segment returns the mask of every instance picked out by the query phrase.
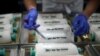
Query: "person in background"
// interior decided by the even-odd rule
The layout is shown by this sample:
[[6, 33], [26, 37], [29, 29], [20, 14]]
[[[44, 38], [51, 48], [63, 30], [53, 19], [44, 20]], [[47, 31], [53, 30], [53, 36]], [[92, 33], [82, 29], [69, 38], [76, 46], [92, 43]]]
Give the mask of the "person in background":
[[[78, 15], [73, 18], [72, 24], [72, 28], [74, 32], [75, 36], [79, 36], [89, 33], [89, 28], [88, 19], [93, 12], [97, 9], [99, 2], [99, 0], [90, 0], [86, 7], [83, 11], [78, 12]], [[24, 23], [24, 27], [30, 30], [33, 29], [35, 29], [40, 26], [37, 24], [36, 25], [36, 21], [38, 14], [38, 12], [36, 6], [36, 1], [34, 0], [24, 0], [25, 7], [27, 8], [28, 12], [28, 13], [25, 17], [24, 19], [26, 20]], [[59, 9], [60, 8], [60, 4], [58, 7], [57, 5], [57, 9], [55, 9], [55, 7], [51, 4], [52, 5], [50, 6], [46, 6], [48, 7], [47, 11], [48, 9], [50, 13], [51, 12], [51, 8], [49, 7], [52, 7], [53, 9], [53, 6], [55, 11], [56, 10]], [[52, 1], [50, 0], [46, 1], [48, 0], [42, 0], [46, 2], [42, 4], [44, 5], [43, 6], [49, 5], [50, 3], [47, 1]], [[77, 5], [74, 9], [76, 9], [77, 10], [73, 10], [73, 11], [80, 10], [82, 9], [77, 9], [76, 8], [77, 7], [81, 6], [79, 5], [80, 6]], [[81, 1], [83, 0], [78, 0]], [[56, 6], [55, 3], [54, 5]], [[60, 0], [62, 1], [64, 0]], [[75, 3], [77, 3], [76, 1]]]

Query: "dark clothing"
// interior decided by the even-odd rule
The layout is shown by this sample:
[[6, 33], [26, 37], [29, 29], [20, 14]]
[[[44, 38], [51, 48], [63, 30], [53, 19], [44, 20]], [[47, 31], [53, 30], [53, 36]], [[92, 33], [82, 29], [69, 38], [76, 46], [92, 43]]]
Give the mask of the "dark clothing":
[[20, 12], [24, 9], [20, 8], [22, 7], [20, 1], [18, 0], [3, 0], [1, 1], [0, 2], [0, 14], [3, 13], [13, 13]]

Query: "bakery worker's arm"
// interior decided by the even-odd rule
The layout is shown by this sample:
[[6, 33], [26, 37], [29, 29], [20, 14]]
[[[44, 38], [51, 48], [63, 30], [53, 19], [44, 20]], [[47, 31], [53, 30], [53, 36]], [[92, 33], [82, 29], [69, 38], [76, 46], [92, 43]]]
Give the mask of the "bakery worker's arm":
[[72, 22], [72, 28], [74, 32], [74, 35], [77, 36], [81, 36], [86, 34], [89, 33], [89, 28], [90, 28], [88, 23], [88, 19], [93, 12], [97, 9], [99, 2], [98, 4], [99, 0], [90, 0], [86, 7], [84, 11], [74, 18]]
[[38, 14], [36, 7], [36, 0], [23, 0], [26, 8], [28, 12], [27, 13], [24, 18], [24, 28], [31, 30], [32, 29], [36, 29], [39, 25], [36, 24], [36, 21]]
[[24, 4], [27, 10], [29, 10], [34, 7], [35, 9], [36, 7], [36, 1], [34, 0], [24, 0]]
[[96, 10], [99, 5], [100, 1], [98, 0], [90, 0], [90, 1], [87, 5], [83, 13], [88, 17], [90, 17], [92, 13]]

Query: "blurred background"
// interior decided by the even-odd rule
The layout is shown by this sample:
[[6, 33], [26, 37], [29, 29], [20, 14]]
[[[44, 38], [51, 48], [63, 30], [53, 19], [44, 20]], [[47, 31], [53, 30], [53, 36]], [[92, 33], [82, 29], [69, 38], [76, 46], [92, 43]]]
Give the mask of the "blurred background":
[[[6, 0], [2, 0], [3, 3], [0, 3], [0, 13], [16, 13], [26, 11], [22, 1], [24, 0], [13, 0], [15, 1], [11, 0], [10, 1], [8, 0], [4, 1]], [[43, 10], [42, 9], [42, 7], [41, 0], [37, 0], [37, 5], [39, 6], [37, 6], [39, 11]], [[89, 0], [84, 0], [84, 7], [85, 7]], [[96, 11], [96, 13], [100, 13], [100, 6]], [[9, 6], [10, 4], [10, 7], [5, 7], [7, 4]], [[12, 4], [13, 1], [13, 6]], [[2, 11], [1, 12], [1, 10], [2, 10]]]

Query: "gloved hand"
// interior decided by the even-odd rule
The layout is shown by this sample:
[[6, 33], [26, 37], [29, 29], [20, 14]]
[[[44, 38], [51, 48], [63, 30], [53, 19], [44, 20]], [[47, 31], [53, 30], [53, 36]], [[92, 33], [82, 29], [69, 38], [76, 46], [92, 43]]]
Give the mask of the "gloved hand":
[[89, 26], [88, 19], [84, 14], [80, 14], [74, 18], [72, 22], [72, 28], [74, 32], [74, 35], [77, 36], [81, 36], [86, 34], [89, 33]]
[[38, 15], [38, 13], [36, 9], [37, 8], [34, 8], [30, 9], [28, 13], [24, 18], [24, 28], [31, 30], [34, 29], [32, 30], [38, 29], [36, 28], [40, 26], [36, 24], [36, 20]]

